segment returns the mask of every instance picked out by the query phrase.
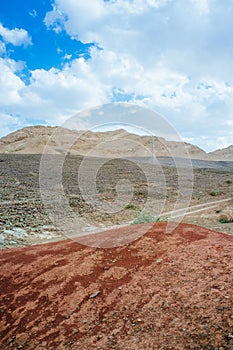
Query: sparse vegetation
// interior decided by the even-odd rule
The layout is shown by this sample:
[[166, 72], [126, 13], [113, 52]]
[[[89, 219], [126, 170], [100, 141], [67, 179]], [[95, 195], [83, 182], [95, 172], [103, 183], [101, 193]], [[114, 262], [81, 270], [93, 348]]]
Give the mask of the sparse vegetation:
[[137, 205], [136, 207], [136, 205], [132, 203], [128, 203], [125, 207], [125, 209], [138, 210], [139, 209]]
[[218, 221], [223, 224], [233, 223], [233, 210], [230, 208], [224, 208], [220, 216]]
[[[83, 158], [79, 156], [67, 156], [64, 163], [62, 178], [63, 187], [67, 199], [74, 214], [86, 220], [92, 225], [101, 225], [109, 226], [131, 222], [137, 223], [163, 221], [167, 220], [152, 215], [156, 207], [146, 209], [141, 214], [139, 209], [145, 207], [148, 196], [148, 185], [145, 175], [139, 167], [130, 161], [121, 159], [109, 160], [98, 171], [96, 182], [96, 187], [98, 196], [89, 203], [83, 197], [79, 185], [77, 173]], [[4, 234], [4, 230], [19, 227], [30, 232], [32, 228], [41, 227], [51, 223], [40, 196], [39, 185], [39, 179], [40, 155], [8, 154], [0, 154], [0, 158], [3, 162], [0, 172], [1, 181], [0, 192], [1, 202], [0, 209], [2, 213], [0, 221], [0, 235]], [[223, 172], [217, 169], [194, 169], [194, 180], [191, 206], [203, 203], [208, 203], [211, 199], [228, 198], [231, 193], [232, 172]], [[220, 230], [232, 234], [232, 202], [221, 203], [208, 215], [201, 217], [202, 213], [187, 217], [187, 221], [203, 226], [207, 225], [216, 230]], [[155, 194], [155, 202], [160, 199], [164, 199], [167, 203], [163, 211], [170, 211], [178, 197], [178, 176], [175, 168], [170, 166], [163, 166], [164, 175], [167, 181]], [[133, 195], [129, 202], [122, 205], [117, 212], [112, 214], [99, 210], [99, 202], [105, 206], [112, 203], [116, 200], [116, 184], [127, 177], [134, 187]], [[91, 166], [86, 173], [87, 182], [89, 181], [91, 172], [99, 163], [98, 159], [92, 158]], [[147, 164], [148, 173], [152, 171], [152, 165]], [[220, 218], [223, 214], [228, 216], [227, 220]], [[54, 155], [58, 160], [60, 155]], [[146, 213], [147, 209], [151, 213]]]
[[224, 224], [227, 223], [233, 223], [233, 219], [224, 218], [220, 218], [219, 221], [219, 222]]
[[167, 218], [161, 219], [163, 218], [153, 216], [151, 213], [144, 210], [138, 210], [136, 213], [136, 215], [133, 222], [132, 223], [133, 225], [136, 224], [150, 223], [153, 222], [167, 221]]
[[222, 214], [219, 219], [218, 221], [223, 224], [232, 223], [233, 223], [233, 217], [229, 215], [225, 214]]
[[227, 181], [226, 179], [226, 184], [230, 184], [228, 185], [232, 184], [232, 180], [228, 179]]
[[216, 191], [213, 191], [209, 192], [209, 195], [212, 196], [217, 196], [218, 194], [218, 192]]

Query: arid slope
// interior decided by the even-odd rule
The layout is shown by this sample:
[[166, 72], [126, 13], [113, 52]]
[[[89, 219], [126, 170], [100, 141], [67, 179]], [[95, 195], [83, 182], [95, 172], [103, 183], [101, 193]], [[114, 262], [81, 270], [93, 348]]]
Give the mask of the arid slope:
[[[144, 236], [129, 244], [118, 248], [104, 249], [88, 248], [72, 241], [63, 241], [57, 243], [0, 251], [1, 266], [0, 279], [1, 289], [0, 310], [1, 314], [0, 329], [0, 349], [79, 349], [124, 350], [128, 349], [147, 350], [155, 349], [162, 350], [233, 349], [233, 302], [232, 298], [233, 282], [232, 277], [233, 259], [233, 237], [188, 224], [182, 224], [171, 234], [165, 234], [166, 223], [158, 223], [151, 226], [132, 226], [127, 229], [129, 234], [141, 228], [149, 231]], [[122, 233], [116, 230], [115, 234]]]

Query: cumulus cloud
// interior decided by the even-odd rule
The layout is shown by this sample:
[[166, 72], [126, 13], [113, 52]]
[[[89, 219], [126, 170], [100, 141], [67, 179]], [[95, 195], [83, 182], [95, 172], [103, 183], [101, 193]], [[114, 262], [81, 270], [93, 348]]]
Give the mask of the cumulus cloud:
[[18, 117], [13, 116], [0, 112], [1, 129], [0, 130], [0, 137], [8, 134], [13, 131], [12, 130], [20, 128], [23, 124], [22, 120]]
[[0, 79], [0, 102], [1, 108], [4, 108], [4, 106], [15, 105], [19, 104], [22, 102], [20, 94], [20, 92], [24, 87], [25, 86], [21, 79], [16, 75], [19, 65], [13, 60], [0, 58], [0, 72], [1, 70]]
[[79, 110], [87, 108], [91, 106], [107, 102], [107, 91], [91, 71], [87, 63], [83, 58], [76, 59], [70, 64], [65, 65], [61, 70], [53, 68], [47, 71], [43, 69], [38, 69], [31, 72], [30, 84], [26, 85], [20, 78], [19, 73], [21, 66], [13, 60], [0, 58], [0, 70], [2, 74], [0, 76], [0, 103], [1, 107], [7, 114], [15, 116], [20, 115], [23, 121], [30, 117], [31, 122], [38, 120], [43, 120], [54, 125], [60, 124]]
[[104, 89], [102, 85], [90, 69], [88, 65], [82, 57], [73, 61], [71, 65], [67, 64], [62, 70], [52, 68], [48, 71], [44, 70], [37, 70], [33, 71], [30, 83], [30, 92], [40, 96], [41, 99], [45, 101], [50, 101], [52, 105], [56, 106], [57, 111], [62, 110], [69, 113], [73, 113], [78, 110], [76, 109], [89, 107], [91, 105], [107, 102]]
[[31, 37], [29, 36], [27, 31], [23, 29], [17, 28], [11, 30], [5, 27], [0, 23], [0, 35], [5, 43], [10, 43], [16, 46], [22, 46], [20, 45], [27, 46], [32, 44]]

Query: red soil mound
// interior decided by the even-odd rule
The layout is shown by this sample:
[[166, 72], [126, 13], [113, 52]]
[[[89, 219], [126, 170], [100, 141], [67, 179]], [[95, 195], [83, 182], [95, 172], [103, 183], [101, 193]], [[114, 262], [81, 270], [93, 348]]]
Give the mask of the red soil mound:
[[[233, 237], [191, 225], [183, 224], [179, 225], [172, 234], [165, 234], [165, 223], [156, 223], [144, 236], [132, 243], [122, 247], [107, 249], [88, 248], [72, 241], [63, 241], [55, 243], [15, 249], [0, 252], [1, 267], [0, 280], [1, 289], [0, 312], [0, 341], [1, 349], [127, 349], [233, 349], [233, 304], [232, 300], [233, 280], [232, 276], [233, 258]], [[128, 231], [135, 230], [133, 225]]]

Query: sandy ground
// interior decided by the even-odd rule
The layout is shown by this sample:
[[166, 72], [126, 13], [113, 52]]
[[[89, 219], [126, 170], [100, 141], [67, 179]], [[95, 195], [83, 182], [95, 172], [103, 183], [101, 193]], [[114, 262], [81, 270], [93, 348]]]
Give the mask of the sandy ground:
[[1, 270], [0, 275], [0, 349], [100, 349], [131, 349], [186, 350], [190, 349], [233, 350], [233, 236], [212, 231], [205, 228], [187, 224], [180, 224], [172, 234], [165, 234], [166, 223], [157, 223], [152, 225], [131, 226], [127, 229], [111, 231], [108, 235], [113, 236], [135, 235], [135, 231], [147, 231], [147, 233], [133, 242], [117, 248], [106, 249], [88, 248], [71, 240], [0, 251]]

